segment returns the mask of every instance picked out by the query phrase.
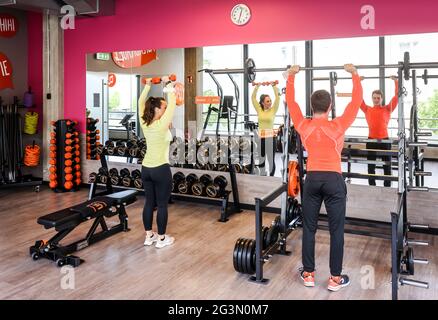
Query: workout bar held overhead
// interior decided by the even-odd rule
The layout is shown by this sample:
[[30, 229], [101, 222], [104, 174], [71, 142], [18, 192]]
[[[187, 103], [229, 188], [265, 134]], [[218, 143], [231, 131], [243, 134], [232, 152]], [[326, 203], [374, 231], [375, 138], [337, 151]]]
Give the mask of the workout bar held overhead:
[[[248, 82], [253, 82], [256, 77], [256, 72], [285, 72], [290, 66], [279, 68], [256, 68], [254, 60], [249, 57], [245, 62], [244, 68], [230, 69], [202, 69], [197, 72], [203, 72], [214, 74], [244, 74], [247, 78]], [[405, 80], [410, 80], [410, 69], [417, 69], [438, 68], [438, 62], [428, 62], [414, 63], [410, 62], [410, 57], [409, 52], [405, 52], [404, 55], [403, 60], [396, 64], [376, 65], [356, 65], [355, 67], [358, 69], [400, 69], [403, 71]], [[343, 70], [345, 66], [316, 66], [312, 67], [300, 67], [300, 70], [329, 70], [327, 71], [336, 70]]]

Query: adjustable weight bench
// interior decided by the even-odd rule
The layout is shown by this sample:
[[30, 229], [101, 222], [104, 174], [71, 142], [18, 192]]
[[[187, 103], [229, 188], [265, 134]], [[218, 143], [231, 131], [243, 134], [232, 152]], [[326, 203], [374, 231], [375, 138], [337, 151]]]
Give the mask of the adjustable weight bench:
[[[87, 247], [92, 244], [109, 237], [121, 231], [129, 231], [128, 226], [128, 217], [125, 210], [125, 206], [135, 202], [137, 191], [131, 190], [124, 191], [96, 197], [81, 204], [68, 208], [41, 217], [36, 221], [47, 229], [55, 228], [58, 233], [49, 240], [39, 240], [35, 242], [35, 245], [30, 247], [30, 254], [33, 260], [37, 260], [41, 257], [55, 261], [58, 266], [69, 265], [76, 267], [84, 261], [78, 257], [71, 254]], [[78, 226], [82, 223], [91, 219], [95, 219], [85, 238], [68, 245], [60, 245], [59, 242]], [[120, 223], [108, 229], [105, 219], [116, 215], [119, 215]], [[100, 224], [102, 230], [96, 233], [96, 230]]]

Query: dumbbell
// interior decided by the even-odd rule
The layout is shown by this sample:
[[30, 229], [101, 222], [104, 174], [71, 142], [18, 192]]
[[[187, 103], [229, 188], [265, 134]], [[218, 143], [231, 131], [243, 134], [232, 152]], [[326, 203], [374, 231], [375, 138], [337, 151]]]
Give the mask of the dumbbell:
[[144, 145], [140, 150], [140, 158], [141, 158], [143, 159], [146, 153], [147, 149], [146, 145]]
[[[162, 78], [160, 77], [153, 77], [155, 78], [143, 78], [142, 81], [143, 84], [146, 84], [146, 81], [149, 79], [151, 80], [152, 84], [160, 84], [162, 82]], [[168, 76], [168, 77], [170, 81], [176, 81], [176, 75], [174, 74], [172, 74]]]
[[231, 165], [235, 166], [234, 167], [236, 173], [241, 173], [243, 172], [243, 168], [241, 164], [239, 163], [235, 163]]
[[181, 172], [177, 172], [173, 175], [172, 182], [172, 191], [176, 193], [179, 192], [178, 188], [179, 184], [185, 181], [185, 175]]
[[117, 141], [116, 146], [117, 150], [117, 154], [120, 156], [125, 156], [127, 152], [127, 147], [125, 142], [121, 141]]
[[109, 140], [111, 141], [106, 141], [105, 144], [107, 151], [108, 155], [114, 155], [114, 154], [116, 150], [115, 147], [116, 149], [114, 141]]
[[92, 183], [99, 182], [99, 178], [97, 173], [95, 172], [93, 172], [89, 174], [89, 183]]
[[120, 177], [117, 169], [116, 168], [112, 168], [109, 170], [109, 174], [110, 180], [111, 185], [115, 185], [116, 186], [121, 184], [121, 177]]
[[137, 169], [136, 169], [131, 172], [131, 176], [133, 180], [134, 187], [140, 189], [144, 188], [143, 187], [143, 182], [141, 176], [141, 171]]
[[108, 169], [106, 168], [100, 167], [102, 168], [99, 168], [97, 177], [97, 181], [103, 184], [107, 184], [108, 180]]
[[223, 196], [225, 192], [225, 189], [227, 185], [227, 180], [224, 176], [220, 175], [216, 177], [215, 177], [212, 183], [209, 184], [206, 188], [206, 193], [208, 197], [213, 198], [217, 198]]
[[105, 147], [103, 145], [99, 144], [100, 145], [96, 146], [96, 152], [99, 156], [100, 155], [104, 154]]
[[199, 180], [196, 174], [192, 173], [188, 175], [187, 176], [184, 181], [180, 182], [178, 185], [178, 189], [179, 193], [184, 194], [189, 194], [191, 191], [192, 185], [198, 181]]
[[73, 129], [74, 130], [69, 131], [71, 130], [67, 130], [66, 137], [67, 139], [71, 139], [79, 136], [79, 133]]
[[66, 123], [67, 127], [71, 127], [77, 125], [78, 123], [77, 121], [67, 120]]
[[227, 172], [229, 169], [227, 164], [219, 164], [217, 167], [217, 171], [223, 172]]
[[87, 118], [87, 125], [94, 125], [99, 122], [99, 119]]
[[273, 81], [259, 82], [254, 82], [253, 80], [252, 85], [253, 86], [260, 85], [265, 86], [274, 85], [278, 85], [279, 81], [277, 80]]
[[121, 171], [120, 169], [120, 176], [122, 179], [122, 185], [126, 187], [130, 187], [132, 183], [132, 180], [129, 169], [125, 168], [124, 167]]
[[137, 157], [139, 152], [139, 147], [138, 149], [137, 141], [133, 140], [129, 140], [127, 143], [128, 152], [131, 157]]
[[246, 174], [250, 174], [251, 172], [251, 164], [247, 164], [242, 166], [242, 172], [240, 173]]
[[88, 142], [93, 143], [99, 140], [100, 140], [100, 136], [98, 135], [87, 135], [86, 140]]
[[205, 192], [207, 186], [213, 182], [211, 181], [213, 181], [211, 176], [207, 174], [203, 174], [199, 179], [200, 180], [196, 182], [192, 185], [191, 189], [193, 194], [197, 196], [202, 196]]

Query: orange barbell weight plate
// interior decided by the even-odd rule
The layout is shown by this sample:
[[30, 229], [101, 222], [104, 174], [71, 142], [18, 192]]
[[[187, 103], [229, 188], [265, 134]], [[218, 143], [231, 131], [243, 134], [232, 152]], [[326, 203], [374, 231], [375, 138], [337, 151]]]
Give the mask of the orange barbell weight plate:
[[292, 197], [295, 197], [299, 195], [300, 189], [299, 177], [298, 162], [296, 161], [290, 161], [288, 167], [288, 195]]

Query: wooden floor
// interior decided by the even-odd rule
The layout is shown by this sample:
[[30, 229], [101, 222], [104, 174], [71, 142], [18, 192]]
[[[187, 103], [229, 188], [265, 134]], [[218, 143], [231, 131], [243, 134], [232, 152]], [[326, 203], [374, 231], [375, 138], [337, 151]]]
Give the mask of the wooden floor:
[[[234, 216], [226, 223], [217, 222], [220, 208], [183, 202], [170, 205], [168, 232], [177, 239], [173, 246], [161, 249], [143, 246], [144, 236], [141, 215], [144, 198], [140, 196], [138, 201], [127, 208], [131, 232], [118, 234], [77, 253], [87, 262], [75, 269], [75, 289], [62, 289], [60, 285], [63, 275], [54, 263], [47, 260], [32, 261], [27, 250], [37, 239], [47, 239], [54, 233], [35, 223], [39, 216], [85, 201], [87, 190], [74, 193], [56, 194], [44, 187], [40, 193], [35, 193], [30, 189], [19, 189], [0, 192], [0, 299], [387, 299], [391, 299], [390, 268], [390, 247], [388, 241], [369, 237], [345, 235], [344, 271], [349, 274], [352, 281], [350, 286], [337, 293], [327, 291], [329, 239], [328, 232], [320, 230], [317, 235], [316, 259], [317, 265], [316, 288], [304, 288], [296, 273], [301, 264], [301, 230], [295, 231], [288, 240], [289, 249], [294, 253], [290, 256], [274, 256], [265, 268], [265, 276], [271, 280], [267, 285], [256, 284], [248, 281], [248, 276], [235, 273], [232, 263], [232, 251], [237, 237], [254, 237], [254, 213], [248, 211]], [[416, 257], [429, 258], [429, 265], [416, 265], [416, 279], [430, 282], [430, 290], [404, 286], [399, 289], [399, 299], [438, 299], [438, 242], [436, 237], [420, 235], [410, 235], [418, 239], [428, 239], [432, 246], [415, 248]], [[361, 268], [368, 265], [375, 269], [375, 289], [361, 289]], [[86, 232], [88, 226], [83, 226], [73, 238]], [[269, 224], [274, 216], [267, 214], [265, 224]]]

